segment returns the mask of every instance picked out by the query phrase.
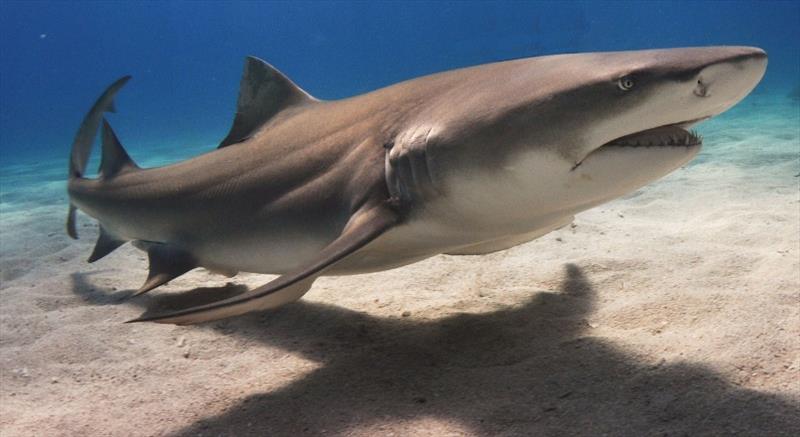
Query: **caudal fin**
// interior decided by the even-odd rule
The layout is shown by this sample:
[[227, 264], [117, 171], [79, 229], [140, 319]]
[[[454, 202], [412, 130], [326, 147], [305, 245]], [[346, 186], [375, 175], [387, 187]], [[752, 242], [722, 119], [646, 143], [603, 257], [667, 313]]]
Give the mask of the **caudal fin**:
[[[123, 172], [140, 169], [132, 160], [123, 148], [108, 122], [103, 118], [102, 135], [102, 155], [99, 173], [101, 179], [110, 179]], [[127, 240], [116, 237], [107, 231], [101, 224], [99, 230], [99, 236], [93, 251], [88, 260], [91, 263], [104, 257], [124, 244]], [[70, 216], [68, 219], [68, 230], [70, 222], [74, 226], [74, 217]], [[70, 205], [70, 213], [73, 212], [74, 207]]]
[[[69, 163], [68, 179], [83, 177], [93, 144], [105, 112], [115, 112], [114, 96], [132, 76], [124, 76], [108, 86], [86, 115], [77, 132], [73, 141]], [[70, 203], [66, 224], [68, 236], [77, 240], [77, 234], [75, 220], [76, 207]]]

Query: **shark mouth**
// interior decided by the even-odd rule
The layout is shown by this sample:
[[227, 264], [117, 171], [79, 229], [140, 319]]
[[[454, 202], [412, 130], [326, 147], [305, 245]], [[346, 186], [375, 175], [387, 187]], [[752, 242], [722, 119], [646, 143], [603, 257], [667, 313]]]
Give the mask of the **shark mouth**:
[[690, 126], [709, 117], [705, 117], [700, 119], [691, 120], [675, 124], [667, 125], [636, 132], [610, 141], [595, 149], [580, 161], [573, 166], [570, 170], [575, 170], [590, 156], [598, 151], [610, 148], [644, 148], [683, 147], [688, 148], [702, 145], [702, 137], [696, 131], [689, 129]]
[[688, 130], [681, 126], [681, 124], [676, 124], [649, 129], [624, 136], [613, 140], [600, 147], [616, 146], [614, 147], [658, 147], [683, 146], [685, 147], [698, 146], [702, 144], [702, 137], [693, 130]]

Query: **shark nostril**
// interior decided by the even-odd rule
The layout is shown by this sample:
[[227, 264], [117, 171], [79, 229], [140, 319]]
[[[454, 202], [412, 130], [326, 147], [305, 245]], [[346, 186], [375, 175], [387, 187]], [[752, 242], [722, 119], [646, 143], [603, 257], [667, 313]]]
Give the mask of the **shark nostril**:
[[703, 83], [702, 79], [698, 79], [697, 81], [697, 85], [694, 90], [694, 94], [699, 97], [707, 97], [709, 96], [708, 91], [708, 86], [704, 83]]

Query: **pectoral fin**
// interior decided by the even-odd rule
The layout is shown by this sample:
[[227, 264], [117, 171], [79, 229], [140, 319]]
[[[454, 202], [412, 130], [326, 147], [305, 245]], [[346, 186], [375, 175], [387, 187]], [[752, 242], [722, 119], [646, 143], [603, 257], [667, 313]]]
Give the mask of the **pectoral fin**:
[[191, 324], [215, 320], [258, 310], [273, 308], [295, 301], [307, 292], [314, 280], [326, 270], [375, 239], [398, 222], [398, 215], [388, 205], [383, 204], [375, 206], [366, 207], [355, 214], [350, 220], [341, 235], [322, 250], [313, 261], [262, 286], [238, 296], [210, 304], [187, 309], [168, 314], [139, 318], [130, 322], [151, 321], [162, 323]]

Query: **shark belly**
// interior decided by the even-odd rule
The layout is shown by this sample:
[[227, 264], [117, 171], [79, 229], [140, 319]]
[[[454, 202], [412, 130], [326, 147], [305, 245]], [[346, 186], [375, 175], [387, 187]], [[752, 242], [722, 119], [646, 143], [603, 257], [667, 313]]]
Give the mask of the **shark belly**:
[[241, 232], [224, 233], [210, 238], [197, 239], [186, 245], [188, 251], [197, 259], [198, 264], [211, 270], [273, 274], [283, 274], [305, 263], [323, 248], [333, 239], [320, 229], [316, 232], [301, 232], [297, 229], [273, 228], [245, 234]]

